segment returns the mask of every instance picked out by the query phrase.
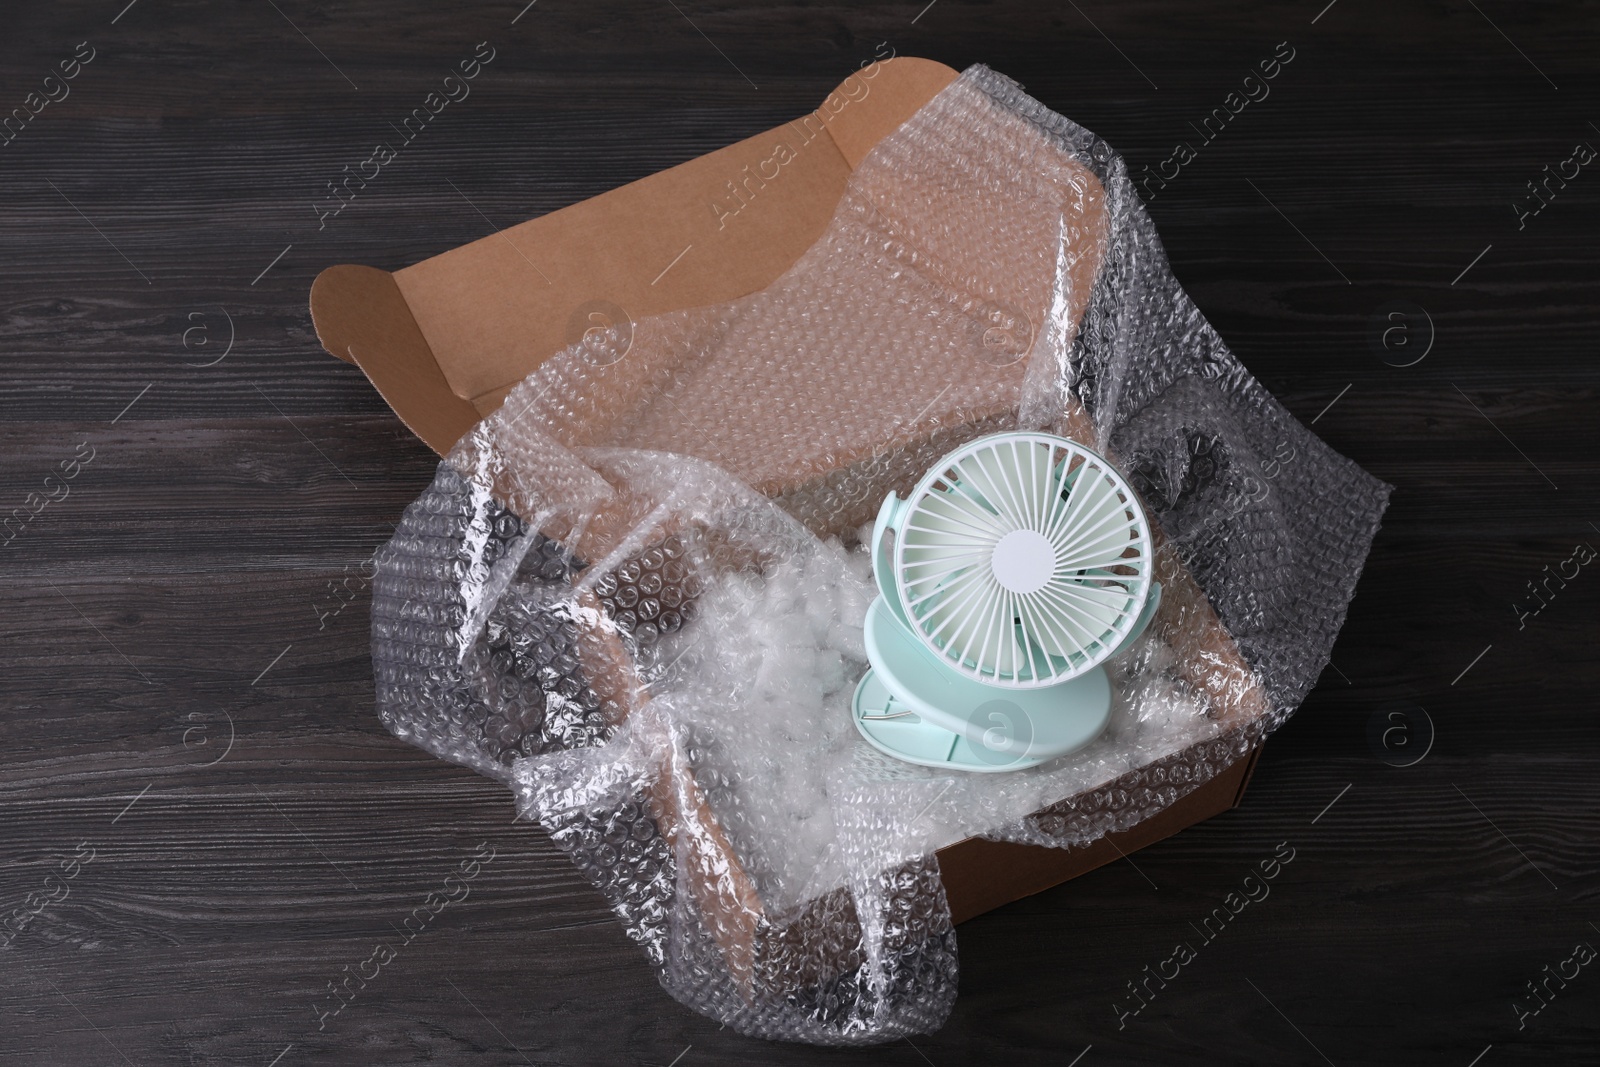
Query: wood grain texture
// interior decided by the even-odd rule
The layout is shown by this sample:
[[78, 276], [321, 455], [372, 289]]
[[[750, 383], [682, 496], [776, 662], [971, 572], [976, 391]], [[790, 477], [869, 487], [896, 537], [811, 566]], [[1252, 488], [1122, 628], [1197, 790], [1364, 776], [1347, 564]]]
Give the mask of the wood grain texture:
[[[1184, 3], [670, 4], [378, 3], [19, 5], [0, 34], [0, 115], [87, 39], [97, 56], [0, 154], [0, 515], [86, 442], [96, 459], [3, 550], [0, 908], [19, 907], [81, 845], [95, 856], [0, 954], [0, 1062], [22, 1064], [517, 1064], [920, 1063], [1247, 1064], [1583, 1063], [1600, 1047], [1600, 971], [1588, 966], [1520, 1029], [1511, 1003], [1583, 940], [1600, 946], [1600, 667], [1594, 654], [1600, 577], [1583, 571], [1520, 628], [1515, 604], [1580, 541], [1598, 542], [1600, 175], [1584, 171], [1520, 228], [1512, 206], [1580, 141], [1598, 143], [1600, 12], [1584, 4]], [[1148, 205], [1181, 281], [1246, 364], [1302, 421], [1397, 490], [1324, 682], [1267, 748], [1242, 808], [1085, 877], [961, 926], [962, 995], [944, 1031], [875, 1050], [841, 1052], [749, 1042], [677, 1006], [563, 856], [488, 782], [392, 740], [373, 715], [365, 593], [335, 615], [329, 586], [366, 558], [432, 476], [433, 463], [353, 369], [319, 350], [305, 306], [311, 278], [336, 261], [396, 268], [747, 136], [806, 111], [881, 43], [961, 67], [981, 60], [1107, 139], [1143, 174], [1286, 39], [1297, 58]], [[451, 106], [324, 229], [312, 205], [481, 40], [498, 50], [465, 101]], [[1126, 1024], [1129, 990], [1281, 841], [1297, 850], [1265, 901], [1251, 905]], [[342, 1011], [318, 1023], [336, 982], [485, 841], [495, 860]], [[1425, 307], [1437, 339], [1416, 367], [1388, 367], [1371, 346], [1371, 316], [1394, 299]], [[1368, 726], [1394, 708], [1425, 708], [1437, 733], [1425, 760], [1401, 770], [1376, 758]]]

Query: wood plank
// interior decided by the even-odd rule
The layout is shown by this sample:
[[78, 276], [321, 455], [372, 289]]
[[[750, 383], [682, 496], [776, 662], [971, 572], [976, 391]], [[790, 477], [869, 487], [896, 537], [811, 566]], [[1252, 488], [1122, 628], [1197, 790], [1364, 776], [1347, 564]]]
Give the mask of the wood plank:
[[[13, 907], [82, 841], [97, 851], [70, 893], [1, 951], [0, 1058], [9, 1063], [674, 1063], [1072, 1063], [1474, 1063], [1580, 1062], [1600, 1040], [1588, 968], [1521, 1030], [1511, 1002], [1582, 939], [1600, 945], [1589, 907], [1600, 887], [1600, 670], [1593, 650], [1600, 581], [1580, 575], [1519, 629], [1526, 587], [1594, 532], [1600, 205], [1586, 170], [1520, 230], [1512, 204], [1594, 130], [1600, 15], [1582, 5], [1193, 4], [1043, 5], [1027, 1], [787, 6], [511, 3], [473, 8], [360, 0], [219, 8], [118, 2], [103, 9], [17, 6], [0, 41], [8, 110], [83, 39], [97, 57], [0, 155], [0, 515], [85, 440], [98, 451], [71, 490], [2, 550], [0, 906]], [[961, 927], [962, 998], [942, 1032], [862, 1054], [751, 1042], [672, 1003], [595, 895], [537, 828], [513, 822], [503, 789], [392, 740], [372, 715], [366, 593], [322, 625], [317, 606], [345, 567], [364, 560], [433, 475], [433, 457], [398, 425], [356, 370], [320, 352], [304, 305], [311, 278], [335, 261], [396, 268], [763, 130], [803, 112], [881, 44], [956, 65], [985, 61], [1119, 148], [1136, 177], [1159, 162], [1281, 40], [1297, 57], [1149, 206], [1178, 276], [1232, 348], [1294, 415], [1398, 490], [1323, 682], [1267, 747], [1241, 808]], [[320, 230], [312, 203], [481, 39], [498, 49], [465, 102], [453, 104], [348, 208]], [[315, 1008], [482, 841], [497, 850], [471, 888], [319, 1031]], [[1433, 317], [1436, 346], [1417, 367], [1387, 367], [1370, 346], [1370, 316], [1401, 298]], [[1394, 706], [1426, 708], [1437, 736], [1412, 768], [1386, 767], [1369, 747], [1368, 725]], [[1203, 945], [1193, 929], [1282, 841], [1297, 851], [1270, 891]], [[1124, 1023], [1129, 989], [1188, 938], [1198, 957]], [[232, 715], [235, 745], [212, 760]]]

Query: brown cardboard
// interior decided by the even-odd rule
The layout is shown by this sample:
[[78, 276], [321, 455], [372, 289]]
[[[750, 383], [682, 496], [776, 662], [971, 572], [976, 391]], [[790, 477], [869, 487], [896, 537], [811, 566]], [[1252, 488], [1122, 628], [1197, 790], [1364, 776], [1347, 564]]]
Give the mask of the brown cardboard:
[[330, 353], [359, 366], [388, 403], [416, 435], [442, 454], [479, 420], [479, 413], [470, 403], [454, 395], [391, 273], [368, 267], [341, 264], [322, 271], [312, 286], [311, 303], [313, 317], [321, 342]]
[[[812, 115], [590, 199], [478, 240], [393, 273], [352, 264], [329, 267], [313, 283], [310, 307], [319, 337], [329, 352], [359, 366], [409, 429], [440, 454], [501, 402], [509, 389], [588, 326], [587, 308], [621, 308], [631, 319], [725, 301], [760, 290], [781, 275], [824, 231], [853, 167], [881, 140], [958, 75], [932, 60], [900, 58], [870, 65], [849, 78]], [[976, 840], [960, 842], [938, 852], [951, 911], [957, 922], [1064, 881], [1237, 804], [1259, 750], [1153, 818], [1084, 849], [1046, 849]], [[1262, 700], [1241, 657], [1189, 574], [1167, 577], [1163, 611], [1197, 620], [1182, 637], [1240, 695], [1225, 715], [1235, 726], [1259, 713]], [[722, 946], [733, 974], [749, 983], [774, 943], [749, 882], [736, 877], [733, 893], [698, 890], [701, 907], [715, 911], [732, 940]], [[741, 871], [686, 765], [670, 758], [663, 779], [675, 798], [668, 808], [708, 869]], [[586, 673], [627, 697], [619, 706], [636, 709], [646, 700], [620, 647], [591, 649], [584, 655]], [[779, 167], [771, 162], [778, 142], [795, 146], [794, 157]]]
[[1082, 848], [1063, 849], [1006, 843], [971, 838], [937, 851], [937, 855], [953, 921], [958, 923], [1027, 896], [1041, 892], [1149, 846], [1203, 820], [1238, 806], [1260, 753], [1259, 746], [1248, 757], [1241, 759], [1173, 804], [1128, 830], [1109, 834]]
[[[331, 353], [359, 365], [409, 428], [441, 455], [480, 417], [497, 408], [505, 393], [549, 356], [575, 340], [568, 332], [573, 312], [594, 301], [614, 304], [636, 318], [733, 299], [764, 288], [780, 275], [824, 232], [851, 171], [868, 150], [956, 77], [956, 71], [932, 61], [904, 58], [871, 65], [846, 80], [814, 114], [608, 192], [453, 249], [390, 275], [395, 291], [386, 293], [365, 267], [328, 267], [313, 284], [310, 309], [320, 338]], [[779, 141], [794, 147], [795, 159], [780, 166], [767, 165]], [[392, 319], [381, 337], [371, 328]]]

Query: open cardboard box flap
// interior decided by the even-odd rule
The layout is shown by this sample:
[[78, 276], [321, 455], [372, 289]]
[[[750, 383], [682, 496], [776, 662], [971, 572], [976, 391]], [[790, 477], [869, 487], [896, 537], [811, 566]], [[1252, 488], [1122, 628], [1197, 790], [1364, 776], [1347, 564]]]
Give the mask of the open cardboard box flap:
[[[871, 64], [846, 79], [813, 114], [653, 175], [395, 271], [339, 264], [320, 272], [309, 300], [318, 337], [331, 354], [358, 365], [408, 428], [442, 456], [483, 417], [496, 409], [513, 386], [592, 327], [732, 300], [766, 288], [824, 233], [854, 167], [878, 143], [957, 77], [957, 71], [937, 62], [905, 56]], [[1083, 849], [1051, 849], [970, 839], [938, 851], [951, 913], [957, 922], [1060, 883], [1238, 804], [1260, 748], [1149, 820]], [[1233, 646], [1218, 624], [1215, 641]]]
[[765, 288], [791, 266], [826, 229], [852, 170], [868, 152], [957, 76], [955, 70], [931, 60], [899, 58], [868, 66], [845, 81], [812, 115], [391, 273], [354, 264], [329, 267], [313, 283], [310, 309], [319, 338], [330, 353], [359, 366], [408, 427], [440, 455], [503, 399], [510, 388], [596, 323], [582, 312], [604, 302], [636, 318], [731, 300]]

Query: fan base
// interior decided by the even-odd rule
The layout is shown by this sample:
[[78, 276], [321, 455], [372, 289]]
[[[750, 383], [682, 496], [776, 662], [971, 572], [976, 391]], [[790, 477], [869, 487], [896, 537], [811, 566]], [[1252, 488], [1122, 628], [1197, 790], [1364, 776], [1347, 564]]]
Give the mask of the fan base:
[[980, 684], [946, 668], [899, 624], [881, 597], [869, 609], [864, 632], [872, 669], [860, 681], [853, 696], [853, 718], [858, 730], [872, 746], [895, 758], [922, 765], [985, 772], [1025, 769], [1074, 751], [1099, 737], [1109, 720], [1112, 703], [1111, 683], [1104, 669], [1098, 667], [1058, 685], [1032, 689], [1011, 689]]

